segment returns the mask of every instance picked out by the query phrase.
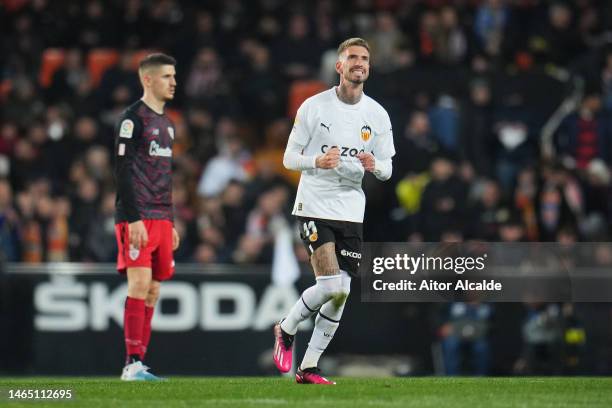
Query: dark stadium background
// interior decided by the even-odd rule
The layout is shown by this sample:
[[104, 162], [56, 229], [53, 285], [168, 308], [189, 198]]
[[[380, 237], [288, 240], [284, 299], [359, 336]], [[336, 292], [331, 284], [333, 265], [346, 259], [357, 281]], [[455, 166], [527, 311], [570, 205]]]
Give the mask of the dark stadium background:
[[[364, 36], [372, 46], [372, 72], [364, 91], [387, 108], [393, 123], [396, 151], [393, 176], [386, 184], [367, 177], [363, 185], [368, 197], [365, 224], [366, 241], [460, 241], [470, 239], [497, 241], [609, 242], [611, 230], [612, 96], [612, 3], [604, 1], [487, 0], [431, 1], [370, 0], [334, 1], [227, 0], [222, 2], [157, 0], [91, 1], [0, 0], [0, 257], [0, 374], [115, 374], [122, 362], [121, 330], [116, 321], [105, 328], [41, 329], [40, 313], [66, 315], [70, 312], [43, 310], [40, 285], [53, 283], [93, 305], [89, 283], [98, 282], [107, 294], [123, 282], [112, 270], [116, 252], [113, 227], [112, 128], [120, 112], [141, 94], [135, 69], [140, 58], [152, 51], [164, 51], [177, 58], [177, 95], [168, 110], [177, 127], [175, 143], [175, 222], [183, 243], [176, 255], [178, 281], [194, 287], [219, 279], [251, 285], [258, 303], [269, 282], [278, 225], [291, 223], [290, 210], [299, 175], [282, 168], [282, 155], [297, 107], [307, 97], [338, 82], [333, 67], [336, 46], [347, 37]], [[455, 321], [445, 304], [359, 304], [359, 288], [355, 286], [342, 326], [329, 351], [332, 372], [357, 362], [357, 371], [376, 366], [388, 374], [444, 374], [442, 351], [449, 327], [479, 326], [491, 352], [487, 374], [610, 374], [612, 370], [612, 308], [607, 304], [496, 304], [488, 317]], [[272, 339], [269, 330], [257, 328], [208, 330], [200, 325], [153, 334], [151, 363], [169, 373], [210, 374], [255, 374], [269, 372], [262, 355]], [[213, 354], [230, 345], [254, 357], [242, 366], [215, 361]], [[298, 289], [309, 283], [307, 256], [297, 240], [293, 245], [303, 273]], [[169, 316], [181, 308], [179, 300], [168, 299], [163, 305]], [[474, 365], [459, 347], [463, 372], [473, 372]]]

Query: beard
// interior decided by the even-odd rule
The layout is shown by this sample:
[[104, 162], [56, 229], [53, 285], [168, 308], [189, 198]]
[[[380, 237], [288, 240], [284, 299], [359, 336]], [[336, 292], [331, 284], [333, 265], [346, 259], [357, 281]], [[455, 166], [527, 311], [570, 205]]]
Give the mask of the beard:
[[363, 78], [353, 79], [348, 79], [348, 82], [352, 83], [356, 85], [362, 84], [366, 81], [367, 77], [361, 77]]
[[369, 76], [369, 72], [364, 73], [363, 75], [359, 77], [351, 75], [353, 74], [350, 71], [346, 77], [345, 75], [345, 79], [349, 82], [357, 85], [362, 84], [367, 80]]

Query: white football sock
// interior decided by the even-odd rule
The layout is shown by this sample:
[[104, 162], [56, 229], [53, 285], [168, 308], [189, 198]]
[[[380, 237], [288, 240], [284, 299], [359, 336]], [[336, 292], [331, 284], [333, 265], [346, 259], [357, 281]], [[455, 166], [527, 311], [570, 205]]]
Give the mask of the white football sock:
[[351, 278], [345, 271], [341, 271], [342, 277], [342, 288], [341, 297], [332, 298], [321, 307], [315, 321], [315, 326], [307, 349], [300, 367], [304, 369], [318, 366], [318, 362], [321, 356], [333, 338], [338, 327], [344, 309], [345, 303], [350, 291], [350, 286]]
[[321, 306], [335, 295], [342, 291], [342, 275], [337, 275], [316, 277], [316, 284], [305, 290], [300, 298], [292, 308], [287, 316], [281, 324], [282, 330], [291, 335], [295, 335], [299, 323], [309, 318], [319, 310]]

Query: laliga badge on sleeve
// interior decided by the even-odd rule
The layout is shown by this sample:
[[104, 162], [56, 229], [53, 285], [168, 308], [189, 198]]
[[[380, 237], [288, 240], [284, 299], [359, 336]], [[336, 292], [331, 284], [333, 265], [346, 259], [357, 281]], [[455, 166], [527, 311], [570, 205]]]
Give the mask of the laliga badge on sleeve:
[[121, 124], [120, 129], [119, 136], [123, 138], [132, 138], [134, 127], [134, 123], [133, 121], [129, 119], [125, 119]]

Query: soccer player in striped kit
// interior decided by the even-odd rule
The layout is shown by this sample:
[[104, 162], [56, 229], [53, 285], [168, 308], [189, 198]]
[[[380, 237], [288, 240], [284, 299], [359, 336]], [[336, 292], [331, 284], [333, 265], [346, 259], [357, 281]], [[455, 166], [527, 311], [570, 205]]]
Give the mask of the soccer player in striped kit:
[[139, 75], [144, 91], [143, 97], [125, 110], [118, 121], [115, 133], [115, 175], [117, 191], [115, 221], [118, 255], [117, 270], [127, 276], [128, 288], [124, 316], [124, 333], [126, 348], [126, 360], [121, 379], [128, 381], [153, 381], [161, 379], [149, 371], [148, 367], [143, 364], [151, 334], [151, 322], [162, 281], [170, 279], [174, 273], [173, 251], [179, 247], [179, 237], [173, 226], [172, 187], [172, 146], [174, 138], [174, 126], [164, 111], [165, 104], [173, 99], [176, 87], [175, 59], [163, 54], [150, 54], [139, 63]]

